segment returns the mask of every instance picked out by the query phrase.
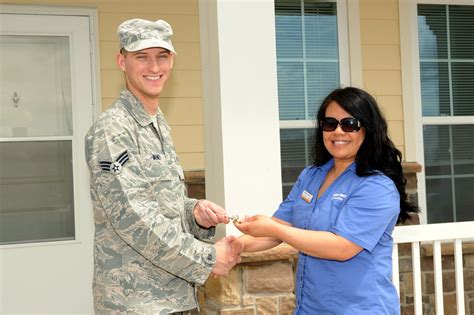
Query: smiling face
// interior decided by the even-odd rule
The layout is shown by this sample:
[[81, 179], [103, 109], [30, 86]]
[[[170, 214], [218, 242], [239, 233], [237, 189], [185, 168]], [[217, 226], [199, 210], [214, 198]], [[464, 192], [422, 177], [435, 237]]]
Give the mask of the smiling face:
[[117, 56], [117, 64], [123, 72], [124, 70], [127, 87], [145, 106], [148, 112], [150, 108], [157, 109], [159, 97], [167, 80], [169, 79], [174, 59], [174, 56], [168, 50], [161, 48], [149, 48], [140, 51], [119, 53]]
[[[359, 131], [353, 132], [344, 132], [339, 124], [336, 129], [332, 131], [323, 131], [323, 138], [324, 144], [329, 153], [333, 156], [335, 163], [349, 164], [354, 161], [358, 151], [364, 140], [365, 136], [365, 129], [362, 127]], [[352, 117], [349, 113], [347, 113], [337, 102], [333, 101], [327, 106], [325, 113], [325, 117], [331, 117], [340, 121], [345, 118]]]

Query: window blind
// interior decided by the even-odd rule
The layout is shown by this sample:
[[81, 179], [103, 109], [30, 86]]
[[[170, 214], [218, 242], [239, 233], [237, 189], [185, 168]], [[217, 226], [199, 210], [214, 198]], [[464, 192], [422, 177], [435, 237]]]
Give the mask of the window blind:
[[327, 95], [330, 91], [339, 85], [339, 69], [336, 3], [328, 2], [300, 1], [277, 1], [275, 2], [276, 22], [276, 34], [279, 108], [280, 120], [310, 120], [314, 119], [316, 109], [323, 97]]
[[[337, 13], [337, 4], [333, 2], [312, 0], [275, 0], [275, 15], [278, 83], [279, 111], [280, 120], [314, 120], [320, 103], [329, 92], [340, 85]], [[290, 129], [281, 129], [280, 134], [283, 188], [283, 196], [286, 197], [302, 169], [313, 162], [312, 151], [314, 129], [294, 128]]]

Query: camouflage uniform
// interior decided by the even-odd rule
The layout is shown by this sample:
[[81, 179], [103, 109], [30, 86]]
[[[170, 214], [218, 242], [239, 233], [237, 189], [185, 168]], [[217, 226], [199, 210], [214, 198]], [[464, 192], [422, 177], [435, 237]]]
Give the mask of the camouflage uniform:
[[171, 140], [169, 127], [160, 109], [154, 125], [152, 117], [146, 113], [142, 105], [128, 90], [124, 90], [116, 102], [98, 120], [89, 131], [86, 137], [86, 159], [91, 173], [91, 194], [94, 208], [95, 226], [94, 257], [95, 263], [93, 288], [95, 309], [99, 314], [122, 312], [142, 314], [165, 314], [197, 308], [194, 284], [203, 284], [208, 277], [216, 260], [215, 246], [206, 242], [214, 235], [215, 229], [202, 229], [194, 221], [193, 210], [196, 200], [186, 197], [183, 173]]

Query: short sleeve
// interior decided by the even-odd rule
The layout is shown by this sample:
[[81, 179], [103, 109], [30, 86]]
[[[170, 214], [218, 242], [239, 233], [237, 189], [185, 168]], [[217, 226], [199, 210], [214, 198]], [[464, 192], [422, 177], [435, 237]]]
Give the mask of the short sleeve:
[[347, 239], [371, 252], [375, 247], [382, 236], [389, 229], [398, 216], [400, 207], [399, 194], [392, 180], [383, 175], [373, 175], [365, 178], [360, 184], [349, 198], [341, 210], [333, 226], [330, 231]]

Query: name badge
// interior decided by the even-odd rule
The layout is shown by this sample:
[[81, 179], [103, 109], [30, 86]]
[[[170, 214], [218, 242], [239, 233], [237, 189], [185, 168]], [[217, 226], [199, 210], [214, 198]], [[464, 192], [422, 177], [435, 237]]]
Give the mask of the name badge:
[[180, 180], [184, 180], [185, 179], [184, 172], [182, 168], [183, 167], [178, 166], [177, 169], [179, 176]]
[[313, 198], [313, 195], [308, 192], [305, 189], [301, 195], [302, 199], [306, 201], [308, 203], [310, 203]]

